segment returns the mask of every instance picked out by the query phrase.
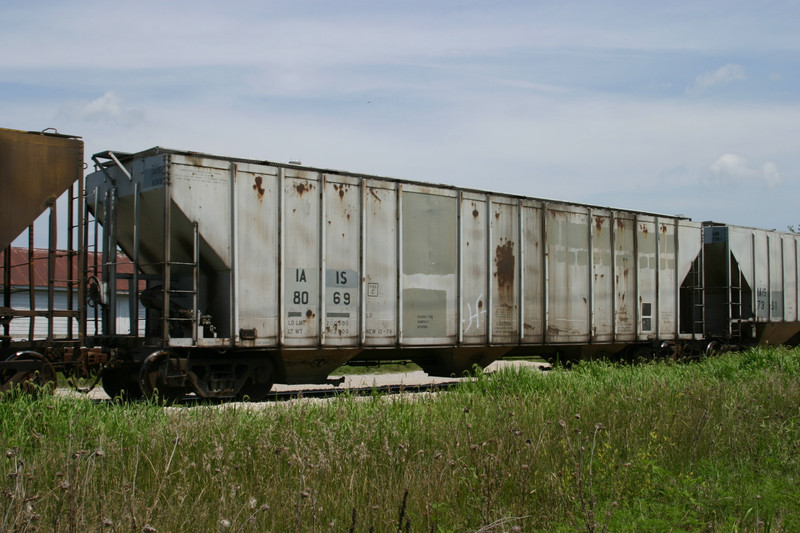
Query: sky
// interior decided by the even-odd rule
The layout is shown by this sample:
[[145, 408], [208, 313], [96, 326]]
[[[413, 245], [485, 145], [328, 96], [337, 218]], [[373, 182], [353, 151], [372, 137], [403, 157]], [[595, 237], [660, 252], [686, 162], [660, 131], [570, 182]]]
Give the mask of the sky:
[[105, 150], [135, 152], [155, 146], [280, 162], [299, 160], [306, 165], [531, 196], [783, 230], [800, 224], [800, 0], [767, 2], [680, 0], [660, 3], [625, 0], [567, 2], [496, 0], [360, 1], [96, 1], [0, 0], [0, 127], [25, 130], [53, 129], [84, 138], [86, 156]]

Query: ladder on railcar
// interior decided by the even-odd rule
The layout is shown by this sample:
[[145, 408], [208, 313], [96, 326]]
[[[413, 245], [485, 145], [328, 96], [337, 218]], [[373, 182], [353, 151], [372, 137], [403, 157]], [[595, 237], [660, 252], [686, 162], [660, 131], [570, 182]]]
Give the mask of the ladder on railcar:
[[693, 320], [693, 333], [703, 335], [705, 332], [705, 298], [704, 273], [703, 254], [701, 253], [696, 259], [692, 269], [691, 276]]
[[729, 264], [728, 309], [728, 313], [730, 326], [729, 331], [732, 340], [740, 340], [742, 336], [742, 322], [743, 318], [742, 314], [743, 298], [743, 278], [742, 273], [735, 259], [729, 254], [728, 260]]
[[[168, 256], [163, 264], [164, 274], [164, 309], [162, 315], [162, 334], [165, 341], [170, 337], [177, 337], [185, 338], [183, 332], [179, 335], [173, 335], [170, 328], [175, 325], [190, 324], [192, 344], [196, 345], [198, 339], [199, 317], [198, 303], [199, 289], [200, 248], [198, 222], [193, 222], [193, 253], [191, 261], [171, 261]], [[191, 272], [191, 288], [172, 288], [173, 273], [187, 269]], [[184, 298], [191, 297], [191, 310], [174, 303], [175, 298]], [[185, 329], [181, 327], [181, 333]]]

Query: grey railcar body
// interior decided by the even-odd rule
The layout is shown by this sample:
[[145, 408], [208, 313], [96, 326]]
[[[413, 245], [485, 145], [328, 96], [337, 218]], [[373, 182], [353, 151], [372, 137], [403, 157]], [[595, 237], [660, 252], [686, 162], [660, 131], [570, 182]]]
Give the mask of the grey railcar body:
[[800, 234], [712, 223], [708, 222], [704, 226], [705, 277], [705, 336], [715, 342], [730, 340], [734, 344], [797, 344], [800, 336], [800, 310], [797, 305], [800, 300]]
[[[431, 374], [457, 374], [511, 353], [556, 354], [573, 357], [613, 354], [625, 349], [691, 342], [703, 339], [702, 298], [689, 297], [702, 289], [702, 225], [685, 218], [546, 200], [290, 165], [154, 148], [137, 154], [106, 153], [97, 155], [98, 170], [87, 177], [88, 204], [104, 227], [106, 246], [118, 246], [130, 256], [142, 274], [130, 282], [149, 284], [131, 307], [144, 303], [149, 313], [144, 335], [133, 323], [130, 332], [103, 331], [104, 336], [142, 337], [142, 350], [130, 356], [139, 362], [156, 347], [172, 356], [201, 358], [208, 353], [213, 364], [226, 360], [252, 367], [241, 356], [270, 359], [275, 379], [285, 382], [318, 382], [343, 363], [353, 360], [412, 359]], [[110, 263], [102, 279], [117, 279]], [[202, 393], [215, 395], [210, 381]], [[103, 323], [111, 326], [116, 322], [109, 315]], [[211, 372], [211, 361], [201, 373]]]

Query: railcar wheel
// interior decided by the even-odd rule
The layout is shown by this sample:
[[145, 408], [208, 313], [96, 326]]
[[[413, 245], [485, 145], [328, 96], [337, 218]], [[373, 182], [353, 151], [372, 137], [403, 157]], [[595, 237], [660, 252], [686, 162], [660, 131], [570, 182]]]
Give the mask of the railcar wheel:
[[163, 350], [152, 354], [145, 359], [140, 370], [139, 383], [142, 394], [148, 398], [158, 398], [168, 403], [173, 403], [184, 397], [187, 392], [185, 385], [179, 385], [175, 382], [186, 383], [182, 375], [171, 360], [168, 353]]
[[0, 392], [12, 391], [17, 388], [23, 392], [30, 394], [52, 393], [55, 388], [55, 383], [57, 378], [55, 370], [50, 362], [42, 355], [33, 351], [22, 351], [11, 356], [5, 361], [9, 362], [32, 363], [19, 368], [4, 369], [0, 375]]
[[719, 342], [715, 341], [710, 341], [707, 345], [705, 349], [705, 355], [708, 357], [712, 357], [720, 354], [722, 346]]
[[143, 395], [140, 385], [136, 380], [124, 378], [128, 374], [121, 369], [115, 368], [107, 368], [102, 371], [102, 387], [111, 399], [119, 398], [125, 401], [142, 399]]
[[272, 388], [274, 381], [274, 373], [272, 364], [267, 360], [263, 365], [256, 369], [253, 374], [237, 393], [236, 398], [242, 400], [246, 399], [250, 401], [256, 402], [264, 400], [268, 395]]

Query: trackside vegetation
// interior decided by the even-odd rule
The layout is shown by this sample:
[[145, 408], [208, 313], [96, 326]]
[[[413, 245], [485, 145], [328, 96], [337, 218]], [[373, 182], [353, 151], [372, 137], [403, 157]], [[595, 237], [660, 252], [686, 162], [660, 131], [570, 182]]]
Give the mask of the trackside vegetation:
[[523, 368], [479, 376], [448, 393], [358, 397], [344, 395], [329, 401], [300, 400], [286, 403], [164, 407], [154, 403], [95, 402], [66, 396], [7, 395], [0, 402], [0, 531], [117, 532], [220, 531], [228, 532], [341, 531], [347, 532], [580, 531], [800, 531], [800, 350], [770, 347], [686, 363], [662, 362], [625, 366], [595, 361], [544, 373]]

